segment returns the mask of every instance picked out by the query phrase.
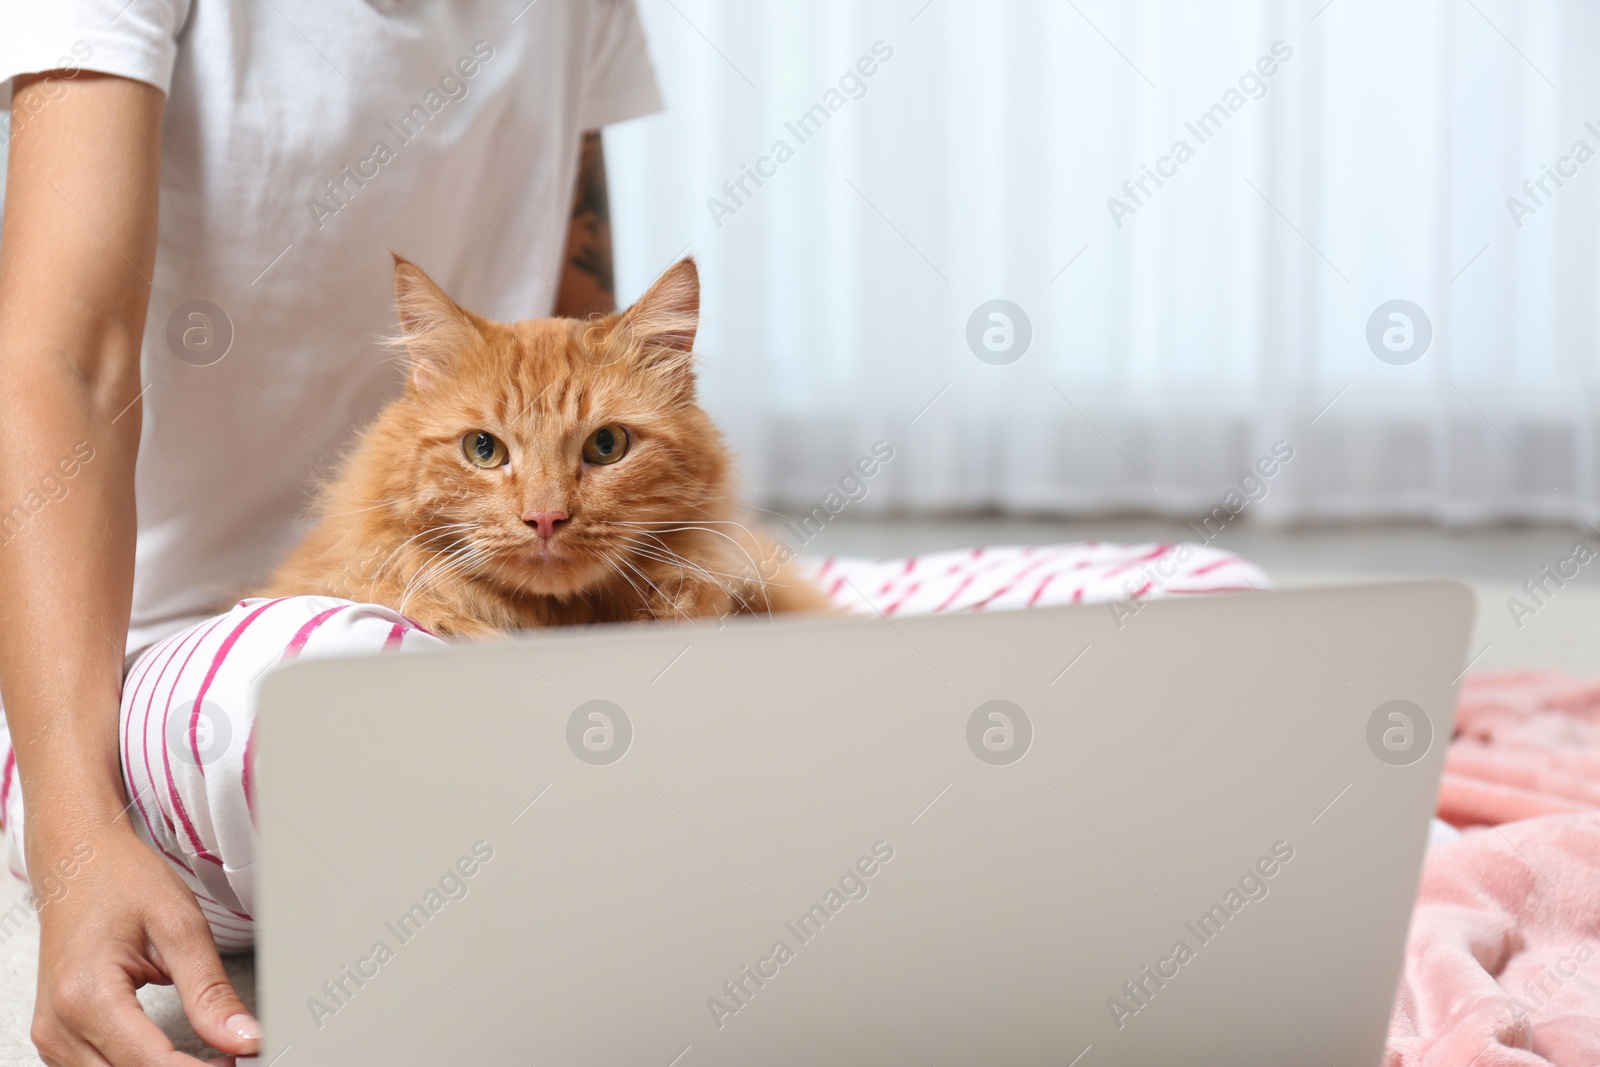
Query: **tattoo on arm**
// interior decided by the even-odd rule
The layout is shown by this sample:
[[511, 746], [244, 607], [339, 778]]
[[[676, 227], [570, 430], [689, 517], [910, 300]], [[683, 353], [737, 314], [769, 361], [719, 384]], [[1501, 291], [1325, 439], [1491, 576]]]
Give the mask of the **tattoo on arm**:
[[557, 314], [580, 315], [593, 311], [609, 312], [615, 305], [615, 295], [608, 191], [602, 141], [599, 131], [589, 131], [583, 135], [567, 245], [567, 257], [557, 303]]

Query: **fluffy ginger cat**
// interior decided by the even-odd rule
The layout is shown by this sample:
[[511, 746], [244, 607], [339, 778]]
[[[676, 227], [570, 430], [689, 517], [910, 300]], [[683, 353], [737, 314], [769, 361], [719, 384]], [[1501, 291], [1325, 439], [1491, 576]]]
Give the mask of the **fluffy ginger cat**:
[[828, 608], [823, 594], [783, 565], [787, 560], [739, 522], [731, 469], [716, 428], [696, 401], [692, 348], [698, 325], [699, 279], [692, 258], [673, 265], [627, 312], [589, 321], [559, 318], [493, 323], [458, 306], [416, 266], [396, 256], [395, 287], [409, 378], [405, 392], [379, 412], [321, 493], [314, 528], [254, 596], [327, 595], [389, 606], [439, 635], [472, 636], [523, 628], [607, 621], [696, 618]]

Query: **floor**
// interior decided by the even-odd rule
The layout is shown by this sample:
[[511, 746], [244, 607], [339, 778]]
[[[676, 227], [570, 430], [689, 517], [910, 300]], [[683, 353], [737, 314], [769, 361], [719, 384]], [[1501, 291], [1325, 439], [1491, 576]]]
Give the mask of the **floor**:
[[[1272, 530], [1245, 527], [1228, 531], [1212, 543], [1256, 561], [1271, 575], [1278, 587], [1447, 576], [1467, 582], [1478, 596], [1478, 617], [1471, 652], [1476, 670], [1538, 666], [1563, 668], [1574, 673], [1600, 674], [1600, 565], [1579, 567], [1575, 576], [1558, 585], [1540, 573], [1572, 557], [1581, 532], [1574, 528], [1539, 526], [1451, 531], [1421, 526], [1354, 526]], [[1147, 520], [1078, 522], [1008, 519], [967, 519], [943, 521], [851, 521], [841, 517], [804, 548], [807, 554], [899, 556], [981, 544], [1036, 544], [1087, 540], [1149, 542], [1197, 539], [1195, 531], [1180, 523]], [[20, 882], [0, 879], [0, 1067], [39, 1067], [27, 1037], [37, 963], [38, 931], [33, 921], [9, 922], [22, 898]], [[170, 990], [148, 989], [141, 995], [148, 1009], [186, 1051], [202, 1052]], [[229, 960], [229, 967], [247, 1000], [254, 1002], [253, 974], [249, 958]], [[1523, 589], [1523, 584], [1541, 578], [1546, 588], [1535, 600]]]

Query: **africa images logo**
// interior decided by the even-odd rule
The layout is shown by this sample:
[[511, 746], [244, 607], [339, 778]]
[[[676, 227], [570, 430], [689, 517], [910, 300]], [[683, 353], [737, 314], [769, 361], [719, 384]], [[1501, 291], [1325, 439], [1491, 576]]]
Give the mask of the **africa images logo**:
[[595, 698], [578, 706], [568, 718], [566, 733], [569, 748], [583, 762], [596, 766], [610, 765], [621, 759], [631, 746], [633, 731], [631, 720], [623, 709], [613, 702]]
[[1366, 335], [1369, 348], [1380, 360], [1391, 365], [1404, 366], [1420, 360], [1430, 347], [1433, 335], [1431, 321], [1424, 310], [1412, 301], [1395, 298], [1380, 305], [1370, 315], [1366, 329]]
[[1366, 738], [1370, 751], [1382, 761], [1392, 766], [1402, 767], [1411, 765], [1423, 758], [1431, 748], [1433, 730], [1430, 718], [1416, 703], [1402, 699], [1393, 699], [1379, 706], [1370, 714], [1366, 727]]
[[988, 701], [976, 708], [968, 718], [966, 733], [969, 748], [979, 760], [994, 766], [1006, 766], [1017, 762], [1028, 752], [1033, 739], [1033, 727], [1030, 717], [1021, 707], [1011, 701], [997, 699]]

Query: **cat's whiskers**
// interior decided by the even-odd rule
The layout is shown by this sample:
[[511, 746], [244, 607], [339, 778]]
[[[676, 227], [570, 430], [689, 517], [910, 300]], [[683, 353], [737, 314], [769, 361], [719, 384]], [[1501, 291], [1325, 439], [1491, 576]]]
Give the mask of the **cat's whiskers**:
[[[768, 509], [759, 507], [752, 504], [742, 503], [741, 506], [742, 510], [755, 512], [788, 522], [797, 521], [796, 516], [782, 513]], [[798, 518], [802, 520], [808, 515], [802, 514]]]
[[[744, 525], [732, 520], [702, 520], [698, 523], [679, 520], [648, 521], [615, 520], [611, 525], [633, 529], [636, 533], [650, 538], [659, 544], [661, 550], [678, 558], [671, 563], [682, 566], [695, 566], [692, 562], [684, 558], [670, 547], [661, 535], [670, 533], [698, 531], [720, 537], [734, 545], [749, 566], [748, 578], [723, 574], [734, 581], [748, 581], [760, 588], [767, 615], [771, 615], [770, 598], [765, 594], [769, 583], [761, 573], [759, 566], [742, 544], [722, 530], [712, 529], [707, 524], [730, 525], [738, 528], [755, 540], [755, 535]], [[724, 587], [748, 611], [754, 606], [734, 590]], [[710, 573], [701, 568], [701, 572], [710, 578]]]
[[636, 554], [676, 567], [696, 572], [710, 578], [717, 577], [724, 578], [732, 582], [752, 581], [748, 575], [738, 575], [714, 570], [690, 560], [673, 550], [658, 538], [655, 538], [656, 544], [650, 544], [635, 538], [625, 538], [630, 550]]
[[687, 503], [680, 501], [665, 500], [660, 503], [652, 504], [630, 503], [629, 507], [630, 513], [638, 514], [666, 512], [674, 514], [675, 519], [654, 521], [702, 521], [694, 516], [685, 516], [683, 512], [703, 512], [714, 504], [721, 510], [726, 510], [720, 503], [714, 502], [704, 505]]
[[[442, 548], [437, 550], [419, 565], [412, 567], [409, 572], [409, 576], [405, 578], [404, 590], [409, 590], [421, 574], [425, 573], [428, 567], [443, 554], [451, 552], [462, 543], [463, 533], [458, 530], [445, 530], [436, 532], [419, 543], [419, 551], [424, 551], [442, 538], [446, 538], [450, 541]], [[377, 588], [377, 575], [369, 585], [369, 595]], [[403, 577], [398, 572], [396, 578]]]
[[368, 512], [393, 506], [390, 501], [382, 501], [372, 504], [366, 507], [356, 508], [350, 510], [338, 512], [329, 512], [322, 516], [326, 518], [344, 517]]
[[420, 538], [428, 537], [426, 544], [431, 543], [435, 537], [455, 530], [476, 528], [480, 524], [472, 522], [463, 522], [434, 527], [427, 527], [408, 538], [390, 552], [373, 573], [372, 582], [374, 586], [377, 580], [402, 551], [408, 546]]
[[733, 520], [727, 520], [692, 518], [688, 519], [680, 518], [657, 520], [612, 520], [612, 524], [630, 526], [669, 526], [690, 523], [713, 525], [731, 525], [751, 535], [748, 526]]
[[[690, 578], [687, 571], [680, 566], [671, 569], [678, 576], [678, 591], [672, 594], [672, 603], [677, 603], [677, 598], [683, 596], [683, 589]], [[638, 560], [629, 560], [629, 565], [641, 574], [648, 574], [648, 568], [638, 565]], [[666, 591], [655, 585], [663, 597], [666, 597]], [[718, 589], [722, 589], [722, 585], [718, 585], [715, 581], [711, 583], [717, 585]]]
[[[708, 525], [696, 524], [682, 524], [665, 529], [650, 531], [656, 533], [667, 533], [697, 530], [723, 538], [733, 545], [745, 558], [750, 567], [752, 573], [756, 576], [754, 580], [764, 588], [765, 582], [761, 579], [759, 566], [746, 548], [730, 535], [722, 531], [713, 529]], [[727, 521], [731, 524], [737, 526], [747, 534], [751, 534], [749, 530], [741, 524]], [[641, 525], [618, 520], [617, 525], [624, 526]]]
[[[438, 551], [411, 577], [400, 598], [402, 612], [410, 601], [428, 591], [430, 584], [436, 585], [466, 570], [491, 557], [484, 547], [467, 539]], [[441, 556], [445, 556], [443, 562], [435, 563]]]
[[410, 576], [400, 595], [398, 609], [403, 613], [418, 589], [419, 582], [424, 582], [429, 573], [429, 568], [442, 556], [450, 556], [460, 547], [458, 545], [448, 545], [433, 554], [416, 570]]
[[473, 558], [461, 558], [453, 555], [437, 565], [425, 576], [419, 576], [418, 584], [414, 588], [410, 588], [402, 595], [401, 602], [405, 604], [422, 597], [445, 582], [460, 577], [462, 573], [477, 565], [481, 561]]
[[670, 568], [678, 576], [678, 590], [681, 594], [691, 572], [697, 573], [705, 578], [707, 583], [718, 588], [744, 607], [749, 607], [735, 585], [720, 580], [715, 573], [685, 561], [664, 556], [655, 555], [643, 550], [636, 548], [633, 554], [645, 560], [662, 564]]
[[[629, 545], [630, 549], [648, 549], [658, 552], [666, 553], [670, 558], [669, 562], [704, 571], [702, 567], [670, 545], [666, 538], [647, 530], [643, 530], [630, 534], [622, 534], [622, 544]], [[747, 577], [740, 574], [723, 574], [723, 577], [729, 577], [735, 581], [747, 581]], [[650, 542], [643, 541], [643, 537], [650, 537]], [[715, 571], [706, 571], [707, 575]]]
[[603, 561], [627, 582], [642, 604], [648, 604], [650, 599], [647, 595], [622, 568], [618, 558], [602, 557]]
[[[659, 543], [659, 547], [650, 545], [632, 538], [626, 538], [633, 552], [643, 557], [677, 568], [682, 576], [686, 571], [694, 571], [704, 576], [712, 584], [723, 590], [745, 610], [752, 611], [756, 608], [740, 589], [752, 583], [762, 590], [764, 601], [767, 582], [757, 573], [752, 576], [734, 575], [719, 571], [713, 571], [684, 557], [670, 548], [663, 539], [647, 531], [646, 536]], [[771, 614], [770, 603], [767, 608], [767, 615]]]
[[678, 573], [681, 582], [682, 577], [692, 573], [704, 577], [708, 583], [717, 587], [732, 596], [737, 596], [736, 584], [742, 579], [710, 570], [667, 556], [654, 554], [643, 549], [635, 549], [632, 555], [644, 561], [661, 564]]
[[[686, 620], [693, 621], [691, 617], [651, 579], [636, 565], [625, 556], [619, 556], [616, 561], [631, 570], [655, 592], [659, 598]], [[683, 586], [680, 581], [680, 593]]]

